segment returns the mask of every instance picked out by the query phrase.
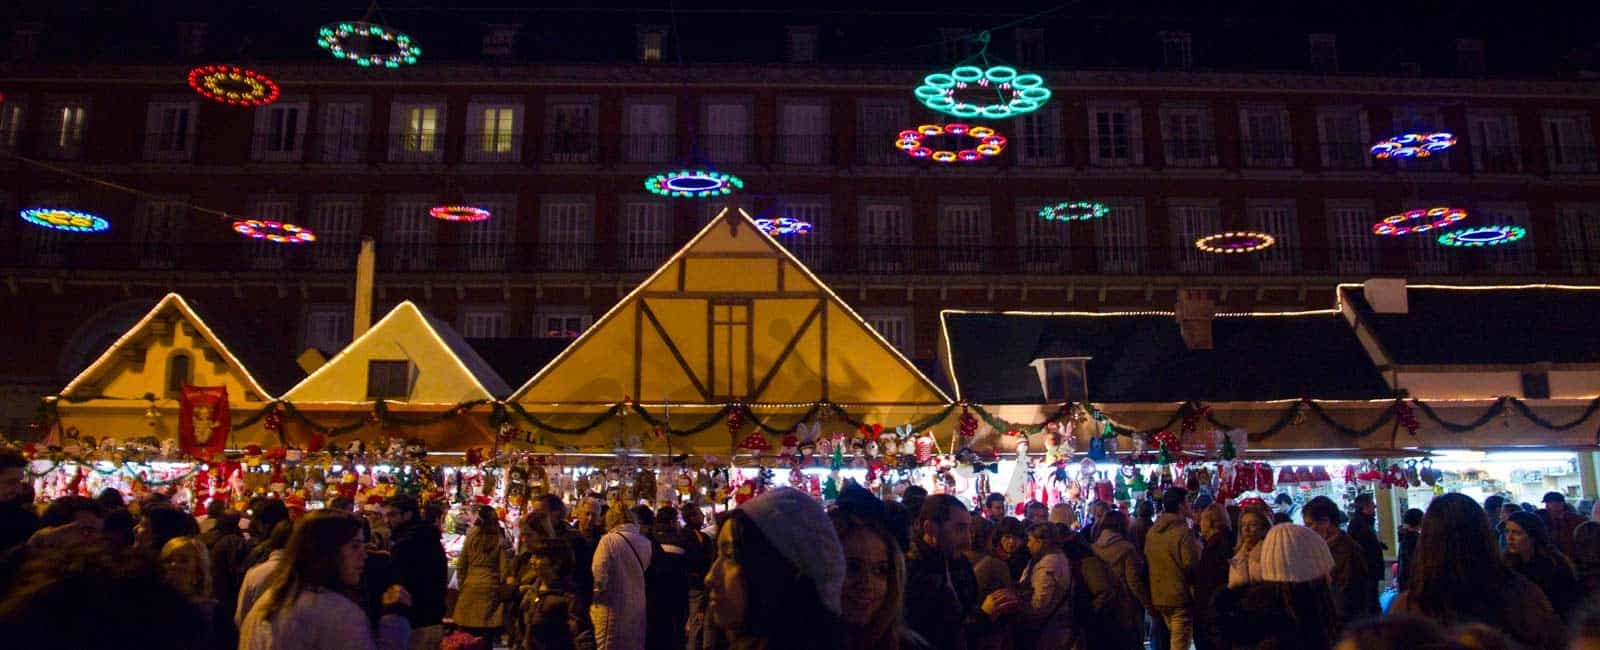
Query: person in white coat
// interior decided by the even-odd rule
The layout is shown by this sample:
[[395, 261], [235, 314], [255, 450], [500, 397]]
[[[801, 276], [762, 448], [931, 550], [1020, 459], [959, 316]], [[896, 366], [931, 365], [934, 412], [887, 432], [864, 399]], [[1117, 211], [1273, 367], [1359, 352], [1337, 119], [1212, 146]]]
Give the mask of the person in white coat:
[[590, 611], [597, 650], [642, 650], [645, 646], [646, 622], [646, 597], [645, 574], [651, 559], [651, 544], [634, 521], [626, 503], [613, 502], [606, 514], [607, 533], [600, 537], [593, 560], [594, 590]]

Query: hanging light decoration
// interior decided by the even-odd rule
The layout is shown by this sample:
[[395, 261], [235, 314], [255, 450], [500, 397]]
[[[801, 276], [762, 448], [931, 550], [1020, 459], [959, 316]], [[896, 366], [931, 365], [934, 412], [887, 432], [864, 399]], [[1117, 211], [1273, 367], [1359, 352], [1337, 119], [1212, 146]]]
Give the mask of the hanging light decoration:
[[1507, 244], [1517, 241], [1525, 237], [1527, 233], [1526, 229], [1518, 226], [1510, 225], [1490, 225], [1457, 230], [1445, 233], [1439, 236], [1437, 240], [1442, 245], [1454, 247], [1472, 247], [1495, 246]]
[[809, 222], [789, 217], [780, 217], [775, 219], [763, 218], [754, 220], [755, 224], [766, 234], [772, 237], [810, 234], [814, 226]]
[[232, 65], [205, 65], [191, 69], [188, 75], [188, 85], [203, 97], [224, 104], [246, 107], [256, 107], [274, 103], [280, 97], [280, 88], [277, 83], [257, 71]]
[[737, 176], [710, 170], [696, 169], [657, 174], [644, 180], [644, 186], [649, 192], [662, 196], [684, 198], [701, 198], [725, 195], [744, 188], [744, 181]]
[[408, 35], [378, 24], [359, 21], [346, 21], [323, 25], [319, 30], [317, 41], [318, 46], [337, 58], [354, 62], [361, 67], [378, 67], [397, 68], [404, 64], [415, 64], [423, 51]]
[[244, 236], [254, 239], [269, 241], [275, 243], [300, 244], [313, 242], [317, 239], [311, 230], [290, 223], [268, 220], [247, 219], [233, 221], [233, 230]]
[[1044, 207], [1039, 210], [1038, 215], [1045, 220], [1056, 221], [1086, 221], [1104, 217], [1110, 213], [1109, 207], [1102, 203], [1091, 201], [1070, 201]]
[[28, 208], [20, 211], [20, 216], [24, 221], [36, 226], [65, 232], [84, 233], [95, 233], [107, 231], [111, 225], [105, 218], [79, 211], [51, 208]]
[[1417, 209], [1389, 216], [1372, 226], [1373, 233], [1380, 236], [1392, 236], [1396, 237], [1438, 229], [1447, 228], [1469, 216], [1466, 209], [1443, 206], [1423, 209]]
[[1004, 119], [1034, 112], [1043, 106], [1052, 96], [1041, 75], [1021, 72], [1011, 66], [997, 65], [986, 68], [972, 65], [962, 65], [945, 72], [939, 72], [927, 75], [921, 84], [914, 89], [914, 95], [925, 107], [938, 112], [962, 118], [975, 118]]
[[429, 212], [433, 218], [445, 221], [462, 222], [481, 222], [489, 219], [493, 216], [490, 211], [477, 207], [462, 205], [442, 205], [431, 208]]
[[[895, 145], [912, 158], [929, 159], [939, 163], [972, 162], [997, 155], [1003, 151], [1007, 143], [1006, 137], [997, 134], [991, 127], [953, 123], [945, 125], [927, 124], [900, 132]], [[947, 149], [943, 145], [953, 145]]]
[[1369, 150], [1376, 159], [1390, 159], [1425, 158], [1454, 146], [1457, 142], [1455, 136], [1448, 132], [1423, 132], [1401, 134], [1376, 143]]
[[1274, 245], [1277, 240], [1272, 236], [1263, 232], [1241, 231], [1212, 234], [1198, 239], [1195, 243], [1196, 248], [1205, 252], [1223, 254], [1236, 254], [1256, 252]]

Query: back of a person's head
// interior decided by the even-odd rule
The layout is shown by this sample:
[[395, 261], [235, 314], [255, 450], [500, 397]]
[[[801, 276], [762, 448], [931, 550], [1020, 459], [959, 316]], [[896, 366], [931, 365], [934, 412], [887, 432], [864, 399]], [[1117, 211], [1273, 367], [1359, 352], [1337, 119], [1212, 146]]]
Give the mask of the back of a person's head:
[[902, 495], [902, 501], [915, 498], [926, 498], [929, 494], [925, 488], [917, 485], [911, 485], [906, 488]]
[[1501, 560], [1495, 533], [1480, 506], [1471, 498], [1458, 493], [1448, 493], [1434, 498], [1427, 508], [1413, 561], [1407, 592], [1411, 603], [1430, 616], [1468, 614], [1481, 620], [1497, 621], [1506, 581], [1506, 569]]
[[1574, 555], [1572, 559], [1576, 563], [1593, 567], [1600, 567], [1600, 522], [1592, 521], [1585, 521], [1575, 528], [1573, 539]]
[[385, 506], [396, 510], [402, 513], [407, 513], [420, 518], [421, 514], [420, 506], [416, 498], [407, 494], [396, 494], [385, 499], [384, 504]]
[[1167, 489], [1163, 494], [1161, 498], [1162, 510], [1165, 513], [1176, 513], [1180, 512], [1186, 503], [1188, 495], [1187, 489], [1180, 487], [1173, 487]]
[[952, 495], [945, 494], [929, 495], [922, 505], [916, 521], [930, 521], [942, 524], [944, 522], [949, 521], [955, 511], [965, 509], [961, 501]]
[[253, 525], [258, 526], [261, 531], [270, 531], [277, 523], [289, 520], [289, 512], [287, 506], [282, 500], [269, 498], [253, 504], [250, 516]]
[[228, 501], [222, 498], [216, 498], [209, 501], [206, 506], [206, 515], [212, 517], [219, 517], [229, 510]]
[[1111, 531], [1116, 533], [1125, 537], [1129, 534], [1129, 523], [1127, 515], [1124, 511], [1118, 510], [1112, 510], [1102, 517], [1100, 521], [1096, 523], [1096, 534], [1099, 535], [1101, 531]]
[[340, 496], [332, 499], [328, 502], [327, 507], [331, 509], [340, 510], [352, 513], [355, 509], [355, 501], [353, 497], [344, 496]]
[[7, 647], [46, 650], [92, 648], [202, 648], [205, 632], [199, 624], [203, 617], [197, 606], [165, 582], [157, 566], [141, 558], [99, 547], [76, 547], [29, 553], [0, 607], [0, 637]]
[[654, 514], [648, 506], [642, 505], [636, 505], [629, 509], [629, 513], [631, 522], [647, 528], [653, 525], [655, 517]]
[[1321, 580], [1333, 571], [1334, 561], [1326, 541], [1316, 532], [1306, 527], [1289, 524], [1270, 527], [1260, 546], [1261, 579], [1266, 582], [1297, 583]]
[[1485, 498], [1482, 507], [1487, 512], [1496, 512], [1506, 504], [1506, 500], [1502, 495], [1494, 494]]
[[1213, 503], [1203, 510], [1200, 515], [1200, 519], [1202, 523], [1209, 522], [1209, 525], [1215, 530], [1224, 532], [1232, 530], [1232, 520], [1226, 508], [1219, 503]]
[[265, 597], [269, 599], [266, 618], [270, 620], [304, 591], [310, 589], [345, 590], [340, 571], [341, 547], [362, 533], [361, 521], [349, 512], [321, 509], [311, 512], [294, 523], [274, 584]]
[[1134, 516], [1139, 519], [1149, 520], [1154, 516], [1155, 510], [1155, 504], [1151, 501], [1147, 499], [1142, 499], [1134, 506]]
[[1314, 522], [1326, 522], [1337, 523], [1340, 519], [1340, 511], [1337, 504], [1330, 498], [1323, 496], [1317, 496], [1306, 503], [1302, 509], [1302, 516], [1307, 523]]
[[0, 447], [0, 470], [26, 468], [28, 464], [26, 457], [17, 449], [10, 447]]
[[1419, 526], [1423, 523], [1425, 514], [1423, 510], [1416, 508], [1411, 508], [1406, 510], [1403, 516], [1403, 524], [1414, 527]]
[[103, 519], [102, 531], [108, 540], [116, 539], [125, 544], [131, 544], [134, 531], [137, 524], [137, 518], [126, 508], [118, 508], [107, 511]]
[[153, 541], [152, 552], [158, 552], [168, 540], [198, 534], [198, 528], [195, 520], [183, 511], [169, 507], [145, 510], [142, 515], [142, 525], [148, 529]]
[[806, 572], [783, 554], [744, 509], [736, 509], [730, 513], [725, 523], [733, 540], [733, 554], [744, 580], [745, 614], [741, 632], [752, 638], [788, 641], [785, 647], [832, 647], [832, 643], [815, 644], [810, 639], [826, 639], [838, 633], [838, 618], [821, 599], [817, 585]]
[[1347, 626], [1336, 650], [1452, 650], [1452, 642], [1442, 627], [1429, 619], [1403, 615], [1390, 615], [1385, 617], [1371, 618]]
[[1523, 646], [1511, 640], [1507, 635], [1497, 628], [1481, 623], [1468, 623], [1454, 627], [1450, 632], [1453, 641], [1463, 650], [1521, 650]]
[[1272, 525], [1292, 523], [1292, 518], [1286, 513], [1279, 512], [1272, 515], [1271, 520]]
[[113, 487], [106, 487], [95, 497], [95, 501], [100, 504], [102, 508], [108, 510], [112, 508], [126, 507], [126, 501], [121, 491]]
[[49, 503], [40, 516], [40, 528], [47, 528], [72, 523], [80, 514], [91, 515], [97, 519], [103, 516], [101, 505], [97, 502], [86, 497], [75, 495], [69, 495], [60, 497]]

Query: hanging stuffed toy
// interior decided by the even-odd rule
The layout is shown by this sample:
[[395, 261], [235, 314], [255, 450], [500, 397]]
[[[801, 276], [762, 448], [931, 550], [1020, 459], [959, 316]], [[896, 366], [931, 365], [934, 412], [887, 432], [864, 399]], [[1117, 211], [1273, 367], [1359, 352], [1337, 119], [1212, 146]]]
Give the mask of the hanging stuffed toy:
[[799, 456], [798, 450], [799, 440], [797, 436], [791, 433], [784, 436], [781, 442], [780, 451], [778, 458], [778, 466], [784, 468], [791, 468], [796, 466]]
[[929, 464], [933, 459], [934, 448], [935, 446], [933, 436], [929, 433], [925, 431], [916, 438], [914, 445], [916, 461], [920, 464], [925, 465]]

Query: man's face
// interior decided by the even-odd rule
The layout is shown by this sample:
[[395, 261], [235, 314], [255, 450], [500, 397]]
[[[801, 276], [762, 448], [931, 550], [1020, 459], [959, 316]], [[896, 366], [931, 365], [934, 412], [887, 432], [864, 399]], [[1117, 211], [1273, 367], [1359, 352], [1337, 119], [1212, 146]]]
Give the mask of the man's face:
[[923, 528], [926, 541], [946, 557], [955, 557], [970, 547], [971, 523], [971, 515], [964, 509], [952, 509], [949, 519], [943, 522], [923, 521]]
[[1368, 502], [1358, 506], [1358, 511], [1365, 516], [1374, 516], [1377, 510], [1376, 504], [1373, 502]]
[[1103, 519], [1109, 511], [1109, 507], [1105, 504], [1101, 502], [1096, 502], [1090, 506], [1090, 513], [1094, 520], [1097, 522]]
[[1004, 518], [1006, 515], [1005, 501], [1001, 500], [992, 500], [987, 505], [987, 513], [989, 518], [993, 521], [998, 521]]
[[690, 505], [683, 512], [683, 518], [687, 527], [692, 530], [700, 530], [704, 528], [704, 515], [698, 506]]
[[411, 519], [414, 515], [397, 508], [385, 505], [381, 509], [385, 523], [392, 529], [399, 528], [402, 524]]
[[16, 467], [0, 470], [0, 502], [12, 502], [25, 494], [26, 480], [23, 467]]
[[1550, 501], [1545, 503], [1546, 508], [1551, 514], [1558, 515], [1564, 514], [1566, 510], [1566, 505], [1564, 502], [1554, 501]]

